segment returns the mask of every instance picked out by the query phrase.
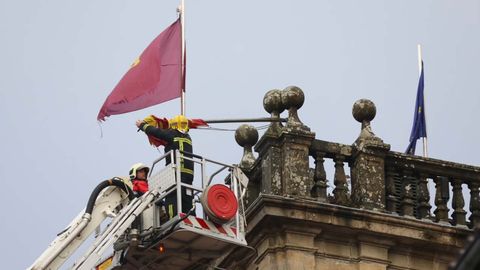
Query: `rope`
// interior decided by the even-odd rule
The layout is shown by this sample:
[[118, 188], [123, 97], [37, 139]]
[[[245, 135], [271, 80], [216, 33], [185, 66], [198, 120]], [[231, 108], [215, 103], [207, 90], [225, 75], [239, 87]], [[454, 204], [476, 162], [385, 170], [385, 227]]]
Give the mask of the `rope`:
[[103, 131], [102, 126], [100, 121], [97, 121], [100, 131], [100, 138], [103, 138]]

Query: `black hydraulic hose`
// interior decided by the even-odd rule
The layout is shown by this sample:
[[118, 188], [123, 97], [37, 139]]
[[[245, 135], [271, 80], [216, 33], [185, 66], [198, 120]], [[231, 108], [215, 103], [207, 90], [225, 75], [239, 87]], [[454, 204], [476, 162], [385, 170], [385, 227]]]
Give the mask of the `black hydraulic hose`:
[[162, 239], [173, 232], [173, 231], [178, 224], [186, 219], [192, 214], [195, 209], [195, 206], [194, 206], [182, 217], [173, 224], [172, 224], [168, 230], [169, 231], [165, 231], [156, 237], [152, 240], [153, 244], [151, 244], [145, 249], [149, 249], [156, 245]]
[[133, 192], [127, 184], [117, 178], [113, 178], [113, 179], [103, 181], [99, 184], [97, 186], [92, 192], [88, 201], [85, 213], [91, 214], [93, 210], [94, 205], [98, 196], [103, 189], [110, 186], [115, 186], [123, 190], [128, 196], [129, 200], [134, 200], [135, 196]]

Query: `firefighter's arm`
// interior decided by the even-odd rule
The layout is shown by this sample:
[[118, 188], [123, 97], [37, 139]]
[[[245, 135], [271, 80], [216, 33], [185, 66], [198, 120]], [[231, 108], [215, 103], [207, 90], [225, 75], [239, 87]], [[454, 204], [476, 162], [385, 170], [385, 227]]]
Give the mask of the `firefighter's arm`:
[[148, 124], [145, 122], [141, 120], [137, 120], [136, 124], [138, 128], [146, 133], [146, 134], [168, 142], [172, 142], [174, 137], [172, 133], [165, 129], [157, 128]]

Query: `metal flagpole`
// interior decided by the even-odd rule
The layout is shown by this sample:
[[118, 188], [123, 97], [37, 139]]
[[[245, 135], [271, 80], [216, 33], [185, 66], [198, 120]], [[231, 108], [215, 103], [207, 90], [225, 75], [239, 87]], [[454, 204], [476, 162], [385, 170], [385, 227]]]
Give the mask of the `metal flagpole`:
[[254, 122], [287, 122], [287, 119], [283, 118], [272, 118], [266, 117], [264, 118], [249, 118], [229, 119], [222, 119], [208, 120], [204, 120], [205, 122], [210, 124], [217, 123], [235, 123]]
[[181, 43], [182, 48], [181, 53], [182, 53], [181, 62], [182, 60], [181, 67], [181, 86], [182, 84], [181, 91], [181, 115], [185, 115], [185, 86], [183, 82], [185, 81], [185, 73], [184, 75], [185, 67], [185, 26], [184, 28], [185, 22], [185, 7], [184, 0], [181, 0], [181, 3], [179, 8], [181, 24]]
[[[421, 45], [419, 44], [417, 45], [418, 57], [419, 75], [420, 78], [422, 70], [423, 69], [422, 64], [422, 52]], [[422, 137], [423, 147], [423, 157], [428, 157], [428, 150], [427, 143], [427, 139], [426, 137]], [[425, 130], [427, 129], [426, 124], [426, 116], [425, 105], [425, 101], [423, 101], [424, 106], [423, 106], [422, 110], [424, 111], [425, 119]], [[425, 100], [424, 95], [425, 97], [425, 91], [423, 94], [423, 99]]]

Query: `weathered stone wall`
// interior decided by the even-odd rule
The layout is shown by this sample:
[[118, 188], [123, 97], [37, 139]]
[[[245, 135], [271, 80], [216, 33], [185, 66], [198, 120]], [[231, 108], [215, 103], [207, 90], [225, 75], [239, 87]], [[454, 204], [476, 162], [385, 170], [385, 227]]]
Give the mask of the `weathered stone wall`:
[[[304, 93], [297, 87], [292, 86], [282, 90], [271, 90], [264, 97], [264, 107], [273, 119], [279, 119], [281, 111], [288, 110], [288, 123], [273, 122], [260, 140], [251, 127], [243, 126], [237, 132], [236, 139], [245, 151], [240, 164], [250, 180], [246, 201], [248, 208], [247, 242], [258, 252], [254, 254], [251, 249], [243, 248], [234, 249], [216, 262], [217, 266], [229, 269], [336, 269], [368, 270], [415, 269], [447, 269], [448, 265], [455, 257], [474, 227], [480, 225], [480, 167], [466, 165], [392, 152], [390, 146], [374, 134], [371, 123], [376, 114], [375, 105], [370, 100], [361, 99], [354, 104], [352, 112], [354, 118], [362, 124], [360, 134], [354, 143], [348, 145], [318, 140], [310, 129], [299, 120], [298, 111], [304, 103]], [[334, 163], [333, 195], [327, 194], [327, 185], [332, 184], [332, 179], [327, 179], [324, 159], [332, 159]], [[436, 185], [435, 204], [436, 210], [431, 214], [430, 195], [426, 185], [430, 178]], [[465, 183], [470, 190], [471, 200], [468, 206], [471, 213], [467, 220], [463, 195], [460, 188]], [[449, 183], [452, 187], [452, 215], [448, 217]], [[351, 190], [347, 182], [346, 165], [351, 169]], [[309, 168], [310, 156], [315, 160], [315, 169]], [[252, 154], [252, 146], [258, 153], [258, 159]]]
[[244, 248], [233, 251], [217, 263], [218, 266], [228, 269], [282, 269], [286, 270], [309, 269], [346, 269], [350, 270], [366, 269], [371, 270], [404, 269], [447, 269], [449, 262], [455, 258], [459, 249], [470, 232], [467, 228], [444, 226], [432, 223], [422, 222], [409, 218], [371, 211], [327, 204], [315, 201], [289, 198], [272, 195], [262, 195], [250, 206], [247, 217], [249, 221], [247, 240], [250, 246], [257, 250], [257, 255]]

